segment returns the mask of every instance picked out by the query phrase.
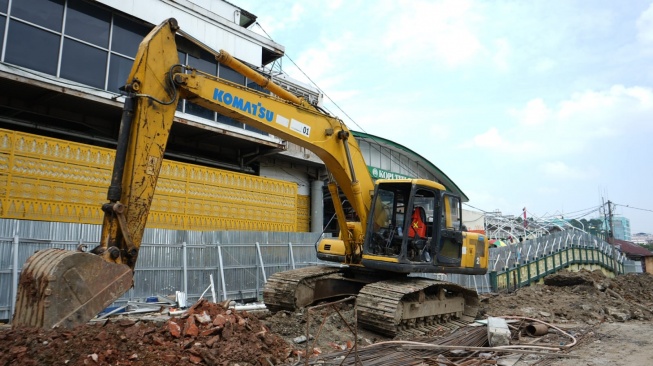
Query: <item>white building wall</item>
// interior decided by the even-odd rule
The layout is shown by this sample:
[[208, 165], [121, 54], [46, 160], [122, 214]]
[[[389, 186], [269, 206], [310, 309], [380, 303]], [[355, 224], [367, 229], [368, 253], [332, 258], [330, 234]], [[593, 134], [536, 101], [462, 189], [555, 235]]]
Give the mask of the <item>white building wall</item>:
[[215, 50], [224, 49], [235, 57], [252, 65], [261, 66], [263, 43], [282, 52], [284, 47], [247, 29], [240, 26], [234, 22], [234, 15], [239, 8], [226, 2], [218, 0], [195, 0], [191, 1], [183, 0], [95, 0], [98, 2], [156, 25], [169, 18], [176, 18], [181, 29]]
[[283, 180], [296, 183], [298, 187], [298, 194], [306, 196], [310, 195], [311, 187], [311, 181], [307, 172], [306, 167], [298, 167], [286, 161], [281, 161], [274, 159], [267, 159], [269, 160], [262, 161], [260, 165], [260, 176], [270, 178]]
[[485, 214], [482, 212], [463, 209], [462, 211], [463, 219], [463, 224], [466, 226], [468, 230], [484, 230]]

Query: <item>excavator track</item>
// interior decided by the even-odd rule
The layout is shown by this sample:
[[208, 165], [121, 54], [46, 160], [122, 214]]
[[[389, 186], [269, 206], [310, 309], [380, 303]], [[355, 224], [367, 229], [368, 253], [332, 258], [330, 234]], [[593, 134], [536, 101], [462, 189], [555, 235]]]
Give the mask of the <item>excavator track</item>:
[[271, 311], [276, 312], [282, 310], [292, 311], [309, 305], [315, 301], [315, 286], [317, 281], [334, 274], [338, 275], [339, 268], [323, 266], [313, 266], [293, 270], [278, 272], [274, 274], [268, 279], [263, 292], [265, 306]]
[[444, 326], [453, 329], [473, 321], [478, 312], [479, 304], [478, 296], [475, 291], [449, 282], [409, 277], [405, 278], [381, 281], [369, 284], [362, 288], [357, 298], [358, 322], [365, 328], [390, 336], [405, 334], [419, 335], [437, 331], [439, 327]]

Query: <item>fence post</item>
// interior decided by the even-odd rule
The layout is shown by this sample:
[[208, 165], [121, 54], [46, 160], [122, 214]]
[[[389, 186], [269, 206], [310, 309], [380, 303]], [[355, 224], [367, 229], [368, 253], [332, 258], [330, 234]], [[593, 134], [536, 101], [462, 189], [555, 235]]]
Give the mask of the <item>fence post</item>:
[[218, 244], [218, 252], [219, 266], [222, 290], [222, 300], [226, 300], [227, 298], [227, 294], [225, 278], [224, 273], [223, 258], [222, 253], [221, 246], [222, 245]]
[[187, 262], [187, 244], [184, 240], [184, 242], [182, 242], [182, 258], [183, 264], [182, 262], [183, 268], [183, 286], [184, 292], [188, 297], [188, 283]]
[[489, 271], [489, 276], [490, 284], [492, 292], [498, 292], [498, 287], [497, 272], [495, 271], [491, 271], [490, 273]]
[[289, 256], [291, 264], [292, 269], [296, 269], [295, 263], [293, 250], [292, 246], [292, 242], [290, 242], [288, 243], [289, 249]]
[[19, 280], [18, 275], [18, 260], [19, 238], [16, 234], [13, 239], [13, 258], [12, 281], [12, 290], [11, 311], [11, 315], [10, 319], [12, 319], [15, 311], [15, 307], [17, 296], [17, 288]]
[[262, 256], [259, 242], [257, 242], [255, 243], [259, 260], [260, 261], [261, 271], [263, 277], [264, 283], [267, 283], [267, 278], [266, 276], [264, 264]]
[[505, 272], [504, 272], [506, 276], [506, 290], [509, 291], [510, 291], [511, 286], [510, 285], [510, 277], [511, 273], [509, 268], [506, 268]]

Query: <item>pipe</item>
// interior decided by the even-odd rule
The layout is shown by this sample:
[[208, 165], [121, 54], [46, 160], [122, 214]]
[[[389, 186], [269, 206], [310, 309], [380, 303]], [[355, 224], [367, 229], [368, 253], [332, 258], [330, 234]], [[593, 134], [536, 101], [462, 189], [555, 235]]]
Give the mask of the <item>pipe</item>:
[[[500, 316], [500, 318], [509, 319], [527, 320], [533, 322], [540, 323], [545, 325], [556, 330], [566, 336], [570, 338], [573, 342], [553, 349], [567, 349], [575, 345], [577, 342], [576, 338], [572, 336], [572, 335], [553, 325], [537, 319], [525, 317], [517, 316]], [[530, 346], [516, 345], [512, 346], [499, 346], [496, 348], [508, 349], [512, 347], [523, 348], [551, 349], [551, 347]]]
[[272, 81], [234, 58], [227, 52], [221, 49], [218, 54], [214, 54], [218, 62], [227, 66], [233, 69], [240, 74], [255, 82], [258, 85], [270, 91], [283, 99], [299, 105], [303, 105], [301, 99], [276, 84]]
[[124, 168], [126, 160], [129, 141], [134, 110], [135, 98], [129, 95], [125, 100], [119, 132], [113, 170], [110, 187], [108, 188], [107, 199], [111, 202], [116, 202], [121, 199], [122, 189], [122, 183]]
[[249, 305], [236, 305], [229, 308], [233, 308], [238, 311], [243, 311], [243, 310], [247, 311], [258, 310], [265, 310], [266, 308], [267, 307], [263, 304], [253, 304]]
[[549, 329], [547, 325], [539, 323], [530, 323], [530, 324], [526, 326], [525, 330], [528, 335], [531, 336], [541, 336], [547, 334]]

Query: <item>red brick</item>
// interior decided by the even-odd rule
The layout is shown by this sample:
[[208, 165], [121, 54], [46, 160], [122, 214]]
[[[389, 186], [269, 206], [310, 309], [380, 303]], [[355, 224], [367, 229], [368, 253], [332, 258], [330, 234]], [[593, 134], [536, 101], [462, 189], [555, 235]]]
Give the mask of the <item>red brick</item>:
[[184, 336], [188, 336], [195, 337], [199, 334], [199, 329], [196, 324], [195, 319], [195, 317], [189, 317], [186, 321], [183, 332]]
[[168, 329], [171, 335], [175, 338], [179, 338], [181, 335], [181, 329], [179, 325], [175, 322], [173, 321], [169, 321], [168, 324]]

